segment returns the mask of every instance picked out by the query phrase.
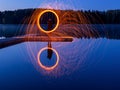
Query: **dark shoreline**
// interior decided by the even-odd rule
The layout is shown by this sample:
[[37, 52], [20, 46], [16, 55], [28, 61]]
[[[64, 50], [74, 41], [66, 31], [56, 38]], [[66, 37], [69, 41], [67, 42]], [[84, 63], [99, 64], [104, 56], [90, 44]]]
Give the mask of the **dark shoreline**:
[[[105, 11], [89, 10], [74, 10], [76, 11], [72, 10], [56, 10], [54, 11], [59, 12], [58, 15], [61, 18], [65, 13], [69, 13], [69, 14], [65, 16], [66, 20], [66, 22], [61, 22], [61, 24], [69, 24], [73, 23], [78, 24], [120, 24], [120, 11], [119, 9], [117, 10], [109, 10]], [[38, 10], [40, 13], [42, 10], [46, 10], [45, 9], [41, 9], [35, 8], [37, 9], [22, 9], [11, 11], [4, 11], [0, 12], [0, 24], [29, 24], [29, 22], [31, 18], [31, 17], [36, 10]], [[85, 22], [80, 20], [82, 19], [80, 18], [82, 18], [86, 21]], [[71, 18], [73, 18], [73, 15], [76, 20], [75, 21]], [[26, 18], [26, 22], [24, 21]], [[80, 16], [82, 17], [79, 17]], [[70, 18], [72, 19], [69, 19]]]

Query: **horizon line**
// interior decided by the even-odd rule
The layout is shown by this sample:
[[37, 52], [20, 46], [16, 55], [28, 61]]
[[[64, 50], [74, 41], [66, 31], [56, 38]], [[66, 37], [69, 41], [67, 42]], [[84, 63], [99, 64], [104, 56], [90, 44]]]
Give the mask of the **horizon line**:
[[[114, 9], [102, 10], [90, 9], [50, 9], [53, 10], [67, 10], [80, 11], [78, 10], [83, 11], [81, 10], [86, 11], [90, 11], [88, 10], [93, 11], [103, 11], [116, 10], [120, 10], [120, 9]], [[4, 10], [0, 10], [0, 12], [11, 11], [23, 10], [28, 9], [49, 9], [47, 8], [21, 8], [17, 9], [12, 9]]]

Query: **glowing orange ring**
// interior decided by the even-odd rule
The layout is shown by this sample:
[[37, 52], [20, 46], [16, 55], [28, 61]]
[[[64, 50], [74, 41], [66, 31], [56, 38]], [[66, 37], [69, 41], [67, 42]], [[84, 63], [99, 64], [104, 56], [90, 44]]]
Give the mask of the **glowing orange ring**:
[[[37, 58], [39, 66], [46, 70], [52, 70], [57, 67], [57, 66], [59, 62], [59, 57], [58, 53], [55, 49], [47, 47], [43, 48], [38, 52]], [[41, 53], [45, 50], [48, 50], [46, 49], [50, 49], [55, 52], [56, 56], [57, 56], [57, 60], [55, 65], [51, 67], [47, 67], [42, 64], [39, 57], [40, 57]]]
[[[38, 28], [43, 32], [48, 33], [50, 33], [54, 31], [58, 28], [59, 24], [59, 18], [56, 12], [52, 10], [45, 10], [38, 15], [37, 24]], [[53, 29], [49, 31], [45, 31], [40, 25], [39, 20], [44, 13], [46, 13], [47, 12], [53, 12], [51, 13], [55, 14], [55, 15], [57, 19], [57, 23], [54, 29]]]

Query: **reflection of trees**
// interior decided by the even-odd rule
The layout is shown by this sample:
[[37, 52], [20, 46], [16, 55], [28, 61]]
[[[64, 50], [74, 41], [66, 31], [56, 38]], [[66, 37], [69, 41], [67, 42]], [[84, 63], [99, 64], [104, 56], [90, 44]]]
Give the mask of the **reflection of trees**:
[[48, 42], [48, 46], [47, 55], [48, 59], [51, 60], [53, 52], [52, 49], [49, 48], [52, 48], [51, 42]]

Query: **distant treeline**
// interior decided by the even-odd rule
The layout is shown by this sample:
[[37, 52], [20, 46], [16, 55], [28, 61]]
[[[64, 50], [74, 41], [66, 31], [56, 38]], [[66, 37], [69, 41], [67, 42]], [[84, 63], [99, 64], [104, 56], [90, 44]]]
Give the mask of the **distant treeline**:
[[[72, 15], [67, 16], [70, 18], [72, 18], [74, 14], [75, 17], [76, 15], [77, 24], [120, 24], [120, 10], [115, 10], [101, 11], [87, 10], [89, 11], [80, 10], [76, 11], [72, 10], [58, 10], [56, 11], [60, 11], [59, 16], [64, 15], [65, 12], [68, 12], [72, 14]], [[19, 9], [21, 10], [10, 11], [6, 11], [0, 12], [0, 24], [24, 24], [22, 23], [28, 24], [29, 21], [33, 13], [36, 9]], [[90, 21], [88, 22], [84, 22], [80, 21], [82, 20], [81, 18], [83, 17], [87, 20], [85, 21]], [[69, 19], [67, 23], [69, 24]], [[82, 17], [79, 16], [82, 15]], [[26, 19], [26, 23], [25, 21]], [[76, 22], [75, 23], [76, 25]]]

